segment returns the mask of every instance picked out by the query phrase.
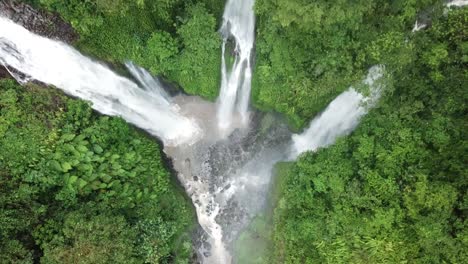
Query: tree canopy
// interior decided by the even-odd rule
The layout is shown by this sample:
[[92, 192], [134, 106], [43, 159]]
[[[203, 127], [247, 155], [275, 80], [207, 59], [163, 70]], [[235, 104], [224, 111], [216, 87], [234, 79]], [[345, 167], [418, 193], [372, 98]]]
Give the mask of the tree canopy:
[[39, 259], [44, 263], [164, 263], [176, 261], [183, 262], [189, 260], [191, 252], [190, 239], [182, 234], [188, 231], [194, 220], [190, 202], [184, 198], [182, 191], [175, 187], [163, 162], [159, 145], [155, 140], [132, 127], [119, 118], [100, 116], [94, 113], [86, 102], [68, 98], [55, 89], [39, 87], [33, 84], [22, 87], [9, 80], [0, 80], [0, 209], [0, 258], [2, 263], [36, 263]]
[[340, 139], [335, 145], [303, 156], [287, 170], [280, 173], [281, 196], [274, 213], [274, 255], [271, 262], [279, 263], [464, 263], [468, 261], [467, 246], [467, 177], [466, 90], [466, 47], [468, 10], [460, 9], [435, 18], [430, 29], [416, 33], [407, 40], [411, 45], [411, 60], [402, 59], [400, 67], [393, 71], [382, 101], [365, 117], [357, 130], [349, 137]]
[[316, 114], [320, 111], [335, 97], [352, 84], [360, 80], [369, 67], [378, 64], [389, 64], [391, 59], [397, 56], [404, 59], [409, 47], [404, 42], [416, 19], [417, 12], [430, 8], [435, 11], [440, 9], [440, 1], [430, 0], [395, 1], [375, 0], [350, 1], [346, 0], [333, 1], [321, 0], [317, 1], [297, 0], [257, 0], [255, 9], [258, 17], [257, 42], [256, 46], [257, 60], [253, 84], [253, 103], [262, 110], [273, 110], [286, 114], [295, 128], [301, 128]]

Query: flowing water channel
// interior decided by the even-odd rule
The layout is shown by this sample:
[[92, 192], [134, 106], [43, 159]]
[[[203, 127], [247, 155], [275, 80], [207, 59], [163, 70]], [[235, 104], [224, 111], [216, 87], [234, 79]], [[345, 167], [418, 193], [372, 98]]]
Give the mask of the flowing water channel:
[[[221, 30], [223, 39], [221, 97], [214, 103], [205, 101], [195, 96], [179, 95], [171, 96], [165, 92], [160, 82], [143, 69], [131, 63], [125, 64], [135, 81], [119, 76], [103, 64], [88, 58], [64, 43], [39, 36], [5, 18], [0, 17], [0, 61], [20, 83], [36, 80], [56, 87], [68, 94], [91, 102], [94, 109], [104, 114], [120, 116], [164, 141], [164, 151], [172, 159], [180, 181], [194, 204], [201, 229], [197, 233], [195, 245], [201, 263], [235, 263], [233, 245], [241, 231], [263, 210], [272, 177], [273, 166], [278, 162], [296, 159], [301, 153], [330, 145], [339, 137], [350, 133], [357, 125], [360, 119], [379, 97], [380, 85], [378, 81], [383, 75], [383, 67], [372, 67], [363, 82], [372, 89], [369, 96], [364, 96], [352, 88], [337, 97], [310, 125], [303, 134], [292, 134], [282, 119], [273, 114], [260, 113], [249, 108], [255, 21], [253, 10], [254, 0], [228, 0]], [[234, 65], [227, 65], [225, 57], [231, 53], [234, 58]]]
[[[255, 18], [253, 9], [254, 5], [254, 0], [228, 0], [225, 9], [222, 26], [220, 30], [223, 38], [221, 61], [222, 59], [222, 77], [220, 93], [218, 101], [218, 126], [226, 134], [233, 125], [236, 113], [240, 118], [240, 124], [245, 127], [248, 123], [249, 119], [248, 110], [252, 76], [252, 60], [255, 35]], [[234, 65], [228, 65], [225, 58], [231, 56], [228, 54], [233, 54], [234, 58]], [[234, 49], [227, 51], [228, 44], [234, 42]]]

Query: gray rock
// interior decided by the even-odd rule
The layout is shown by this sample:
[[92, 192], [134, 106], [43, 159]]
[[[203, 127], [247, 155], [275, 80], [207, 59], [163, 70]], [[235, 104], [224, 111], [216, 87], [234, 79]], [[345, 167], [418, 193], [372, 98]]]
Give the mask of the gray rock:
[[34, 8], [27, 4], [12, 0], [0, 0], [0, 16], [6, 17], [21, 25], [27, 29], [39, 35], [49, 38], [62, 41], [70, 44], [78, 39], [78, 35], [74, 30], [71, 25], [66, 22], [57, 14], [53, 14], [43, 11], [34, 9]]

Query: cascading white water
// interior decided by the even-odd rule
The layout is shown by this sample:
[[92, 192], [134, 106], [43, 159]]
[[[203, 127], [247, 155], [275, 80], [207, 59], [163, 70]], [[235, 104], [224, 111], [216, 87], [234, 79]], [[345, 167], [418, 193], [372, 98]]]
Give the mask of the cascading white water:
[[94, 109], [104, 114], [119, 116], [156, 136], [160, 137], [166, 144], [179, 144], [192, 142], [199, 136], [200, 130], [195, 122], [179, 114], [178, 106], [170, 102], [168, 98], [149, 74], [133, 65], [128, 64], [129, 69], [144, 87], [141, 88], [133, 82], [114, 73], [107, 67], [84, 56], [64, 43], [48, 39], [32, 33], [8, 19], [0, 17], [0, 63], [25, 75], [12, 74], [18, 81], [23, 83], [33, 79], [48, 84], [53, 85], [69, 94], [91, 102]]
[[416, 21], [412, 30], [412, 32], [416, 32], [421, 30], [427, 27], [428, 26], [424, 23], [417, 21]]
[[468, 5], [468, 0], [452, 0], [454, 1], [449, 1], [446, 5], [447, 7], [458, 6], [456, 7], [461, 7], [467, 5]]
[[[249, 135], [240, 135], [237, 141], [235, 135], [224, 141], [209, 129], [218, 126], [223, 129], [230, 128], [237, 113], [244, 124], [249, 120], [248, 109], [252, 71], [251, 55], [254, 41], [254, 29], [253, 0], [228, 0], [221, 30], [224, 35], [222, 62], [222, 83], [216, 118], [212, 114], [215, 107], [207, 103], [178, 102], [192, 99], [187, 97], [172, 98], [163, 91], [156, 79], [144, 70], [130, 63], [126, 66], [142, 87], [129, 80], [115, 74], [105, 66], [86, 58], [65, 44], [39, 37], [5, 19], [0, 18], [0, 63], [27, 75], [12, 73], [20, 83], [33, 79], [54, 85], [70, 94], [93, 102], [93, 108], [105, 114], [118, 115], [159, 137], [166, 143], [166, 153], [174, 159], [174, 165], [187, 192], [194, 202], [200, 224], [210, 237], [211, 246], [201, 252], [203, 263], [230, 263], [232, 259], [228, 244], [239, 231], [260, 209], [272, 175], [272, 168], [277, 161], [295, 159], [302, 153], [330, 145], [339, 137], [350, 133], [379, 97], [382, 84], [378, 81], [383, 75], [383, 67], [372, 67], [364, 83], [370, 86], [370, 96], [366, 97], [351, 88], [337, 97], [310, 125], [304, 133], [295, 135], [289, 143], [289, 134], [282, 131], [260, 136], [262, 128]], [[231, 71], [226, 64], [225, 54], [231, 36], [236, 42], [235, 60]], [[191, 146], [200, 131], [196, 122], [186, 116], [197, 118], [205, 130], [202, 138]], [[467, 0], [458, 0], [448, 3], [447, 7], [467, 5]], [[422, 29], [421, 24], [415, 23], [415, 31]], [[217, 124], [213, 125], [209, 121], [217, 119]], [[233, 235], [229, 234], [230, 229], [234, 229]], [[290, 153], [284, 154], [289, 149]]]
[[[252, 62], [251, 60], [255, 36], [254, 32], [255, 28], [255, 18], [253, 9], [254, 5], [254, 0], [228, 0], [225, 8], [221, 30], [223, 36], [222, 53], [222, 80], [220, 94], [218, 101], [218, 125], [221, 130], [229, 130], [233, 123], [235, 114], [240, 115], [240, 120], [242, 125], [246, 125], [248, 121], [248, 108], [251, 88], [252, 68]], [[233, 52], [235, 58], [231, 70], [226, 62], [226, 56], [231, 56], [232, 54], [226, 54], [226, 48], [231, 38], [235, 41], [235, 48]]]
[[[95, 109], [105, 114], [119, 116], [159, 137], [165, 142], [165, 153], [172, 158], [180, 180], [195, 205], [199, 222], [208, 237], [199, 246], [200, 259], [205, 263], [232, 263], [231, 245], [239, 233], [262, 208], [271, 179], [273, 166], [277, 161], [294, 159], [302, 152], [330, 145], [340, 136], [345, 135], [353, 130], [367, 110], [363, 103], [372, 104], [379, 96], [380, 85], [377, 81], [383, 74], [383, 67], [373, 67], [364, 83], [370, 85], [371, 97], [364, 97], [351, 88], [336, 98], [319, 117], [313, 120], [309, 128], [303, 134], [291, 136], [285, 125], [273, 118], [261, 123], [273, 123], [259, 125], [252, 121], [252, 127], [234, 132], [227, 137], [217, 129], [231, 127], [235, 111], [246, 122], [248, 114], [251, 74], [251, 55], [253, 44], [254, 19], [252, 10], [253, 0], [228, 0], [222, 32], [235, 38], [237, 55], [232, 70], [229, 74], [224, 60], [222, 91], [217, 106], [196, 97], [183, 96], [171, 97], [161, 88], [161, 84], [143, 69], [129, 63], [125, 64], [129, 71], [142, 86], [115, 74], [105, 66], [87, 58], [63, 43], [43, 38], [31, 33], [7, 19], [0, 18], [0, 63], [13, 69], [12, 73], [21, 83], [32, 79], [56, 86], [69, 94], [91, 101]], [[223, 47], [223, 61], [228, 42], [226, 37]], [[17, 70], [27, 76], [16, 74]]]
[[162, 106], [169, 107], [171, 106], [172, 100], [165, 90], [162, 88], [163, 86], [158, 79], [155, 78], [143, 68], [137, 66], [131, 62], [127, 62], [125, 65], [134, 78], [138, 80], [144, 90], [150, 93], [155, 95], [156, 99], [158, 100], [158, 104]]
[[[215, 133], [206, 137], [191, 147], [178, 146], [167, 150], [170, 156], [174, 158], [174, 165], [180, 173], [181, 181], [194, 202], [200, 224], [208, 235], [209, 248], [202, 247], [200, 251], [204, 263], [230, 263], [235, 260], [230, 247], [240, 233], [248, 224], [251, 219], [262, 210], [271, 181], [274, 164], [280, 161], [297, 159], [298, 155], [304, 152], [333, 144], [338, 137], [348, 134], [357, 126], [361, 117], [367, 113], [368, 109], [374, 105], [379, 98], [381, 89], [381, 81], [384, 70], [382, 66], [375, 66], [369, 70], [367, 77], [363, 82], [369, 89], [369, 96], [364, 96], [352, 88], [342, 94], [332, 101], [323, 113], [311, 122], [311, 126], [303, 134], [293, 135], [292, 141], [289, 132], [279, 124], [272, 125], [266, 134], [261, 135], [264, 128], [250, 128], [251, 132], [245, 134], [238, 132], [233, 134], [226, 140], [222, 140], [222, 136]], [[199, 110], [199, 104], [181, 104], [184, 113], [194, 115], [203, 125], [202, 120], [210, 121], [210, 107], [202, 111]]]
[[360, 118], [366, 114], [368, 110], [380, 97], [381, 85], [379, 81], [383, 77], [384, 70], [382, 66], [375, 66], [370, 69], [366, 79], [362, 82], [370, 88], [370, 97], [365, 97], [359, 93], [352, 87], [335, 98], [319, 116], [313, 119], [308, 129], [301, 134], [293, 135], [293, 145], [290, 156], [291, 159], [295, 159], [300, 154], [307, 151], [314, 151], [321, 147], [325, 147], [333, 143], [337, 138], [349, 134], [358, 125]]
[[[467, 5], [468, 5], [468, 0], [450, 0], [445, 3], [445, 7], [446, 7], [444, 12], [446, 13], [447, 12], [452, 8], [457, 7], [463, 7]], [[413, 33], [419, 31], [428, 27], [428, 21], [424, 22], [419, 22], [421, 21], [416, 20], [412, 30]]]

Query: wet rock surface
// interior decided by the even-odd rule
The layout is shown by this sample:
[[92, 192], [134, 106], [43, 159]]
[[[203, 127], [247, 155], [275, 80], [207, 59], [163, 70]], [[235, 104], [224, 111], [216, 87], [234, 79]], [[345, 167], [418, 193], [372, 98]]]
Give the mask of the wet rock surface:
[[[223, 229], [223, 239], [226, 245], [231, 245], [238, 235], [241, 230], [246, 226], [254, 215], [256, 209], [252, 209], [254, 205], [248, 201], [240, 200], [236, 196], [232, 196], [224, 193], [229, 193], [231, 188], [237, 188], [238, 192], [245, 187], [248, 193], [249, 187], [253, 192], [251, 194], [258, 203], [264, 195], [256, 192], [267, 188], [260, 188], [252, 182], [246, 182], [246, 187], [237, 179], [243, 172], [256, 174], [255, 167], [259, 169], [258, 174], [269, 173], [261, 169], [262, 164], [267, 164], [267, 160], [275, 160], [275, 156], [280, 155], [286, 150], [291, 135], [285, 123], [280, 122], [274, 117], [272, 117], [273, 123], [262, 122], [270, 117], [256, 113], [255, 119], [257, 119], [250, 130], [246, 133], [239, 131], [234, 131], [227, 140], [218, 142], [207, 149], [205, 165], [211, 169], [208, 173], [205, 169], [205, 174], [200, 175], [200, 178], [208, 184], [210, 193], [217, 199], [224, 200], [219, 212], [216, 217], [216, 221]], [[248, 176], [254, 181], [253, 175]], [[263, 206], [259, 204], [255, 206]]]
[[5, 78], [9, 78], [10, 76], [10, 74], [4, 67], [0, 66], [0, 79]]
[[0, 0], [0, 16], [7, 17], [16, 23], [37, 34], [45, 37], [62, 41], [68, 43], [72, 43], [78, 39], [78, 35], [74, 30], [71, 25], [64, 21], [59, 15], [37, 10], [27, 4], [16, 1], [8, 0]]
[[256, 121], [252, 123], [252, 127], [247, 133], [237, 130], [232, 133], [227, 140], [217, 142], [216, 144], [210, 146], [207, 151], [208, 156], [205, 161], [211, 169], [211, 177], [210, 182], [219, 187], [225, 181], [221, 176], [225, 176], [234, 174], [257, 155], [267, 148], [273, 148], [290, 140], [290, 134], [289, 130], [285, 124], [278, 122], [265, 127], [261, 127], [262, 121], [266, 117], [257, 112], [254, 117]]

